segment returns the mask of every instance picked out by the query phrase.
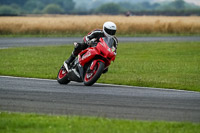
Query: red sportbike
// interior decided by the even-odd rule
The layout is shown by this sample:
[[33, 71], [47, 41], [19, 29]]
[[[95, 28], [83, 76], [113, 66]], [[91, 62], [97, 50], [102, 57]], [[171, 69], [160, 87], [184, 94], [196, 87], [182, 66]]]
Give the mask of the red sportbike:
[[92, 85], [100, 78], [101, 74], [106, 72], [107, 71], [109, 66], [111, 63], [111, 61], [114, 61], [116, 56], [116, 50], [114, 46], [114, 42], [113, 38], [107, 37], [102, 37], [104, 38], [100, 38], [98, 42], [92, 47], [90, 47], [80, 52], [74, 61], [71, 63], [70, 68], [68, 68], [66, 63], [64, 62], [63, 66], [60, 69], [57, 76], [57, 81], [61, 84], [67, 84], [71, 81], [82, 82], [87, 86], [91, 86]]

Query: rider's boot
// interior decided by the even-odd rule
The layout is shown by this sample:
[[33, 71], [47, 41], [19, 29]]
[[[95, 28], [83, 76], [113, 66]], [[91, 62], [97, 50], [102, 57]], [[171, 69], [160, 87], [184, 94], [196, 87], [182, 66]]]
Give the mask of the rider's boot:
[[73, 62], [76, 57], [83, 49], [87, 48], [87, 45], [84, 45], [80, 43], [74, 42], [74, 47], [75, 45], [74, 50], [71, 55], [65, 62], [64, 64], [67, 70], [70, 68], [70, 64]]
[[67, 64], [67, 68], [65, 69], [69, 69], [70, 67], [70, 65], [76, 57], [72, 52], [71, 56], [64, 62]]

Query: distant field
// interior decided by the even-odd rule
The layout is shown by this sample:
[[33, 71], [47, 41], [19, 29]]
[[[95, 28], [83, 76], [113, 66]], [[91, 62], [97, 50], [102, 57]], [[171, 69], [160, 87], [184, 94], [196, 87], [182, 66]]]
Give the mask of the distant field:
[[137, 34], [196, 34], [200, 35], [200, 17], [196, 16], [184, 17], [175, 17], [153, 16], [133, 16], [129, 17], [121, 16], [31, 16], [27, 16], [29, 17], [23, 16], [25, 17], [0, 17], [0, 36], [5, 35], [24, 35], [28, 34], [33, 35], [41, 35], [45, 34], [56, 35], [81, 35], [85, 34], [94, 29], [99, 28], [101, 29], [104, 22], [107, 21], [112, 21], [116, 23], [118, 28], [117, 35], [127, 35], [129, 36]]

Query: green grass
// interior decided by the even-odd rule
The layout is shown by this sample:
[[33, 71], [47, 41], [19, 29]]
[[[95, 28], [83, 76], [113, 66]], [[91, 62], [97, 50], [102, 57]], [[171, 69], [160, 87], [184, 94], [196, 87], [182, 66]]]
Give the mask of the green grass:
[[[199, 83], [200, 75], [200, 42], [152, 42], [150, 43], [124, 43], [119, 44], [117, 56], [115, 62], [111, 64], [108, 73], [102, 75], [98, 82], [105, 83], [119, 84], [137, 86], [153, 87], [166, 88], [171, 88], [187, 90], [200, 91], [200, 81]], [[0, 75], [5, 75], [29, 77], [56, 79], [57, 73], [64, 60], [68, 58], [74, 46], [64, 45], [62, 46], [34, 47], [15, 48], [5, 49], [0, 49]]]
[[57, 116], [43, 115], [16, 113], [0, 112], [0, 132], [3, 133], [81, 133], [136, 133], [200, 133], [200, 123], [178, 122], [170, 122], [156, 121], [152, 122], [146, 121], [139, 121], [121, 120], [104, 118], [90, 117], [68, 116]]
[[196, 43], [195, 42], [191, 43], [137, 43], [130, 45], [122, 45], [119, 47], [118, 56], [115, 62], [111, 67], [109, 75], [105, 75], [101, 78], [100, 82], [108, 83], [125, 84], [130, 85], [151, 87], [170, 88], [193, 90], [200, 91], [200, 81], [199, 83], [200, 75], [200, 42]]

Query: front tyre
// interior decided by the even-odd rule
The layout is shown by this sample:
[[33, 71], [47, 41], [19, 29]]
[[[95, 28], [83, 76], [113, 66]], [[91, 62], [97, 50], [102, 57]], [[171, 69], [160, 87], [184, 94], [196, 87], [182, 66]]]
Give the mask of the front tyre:
[[84, 78], [84, 83], [86, 86], [90, 86], [94, 84], [100, 77], [102, 73], [104, 70], [105, 64], [103, 62], [99, 61], [98, 61], [95, 66], [94, 69], [95, 70], [90, 70], [90, 67], [87, 68]]
[[70, 81], [67, 76], [67, 72], [68, 73], [64, 66], [64, 64], [60, 69], [58, 73], [57, 78], [58, 83], [63, 84], [68, 84]]

